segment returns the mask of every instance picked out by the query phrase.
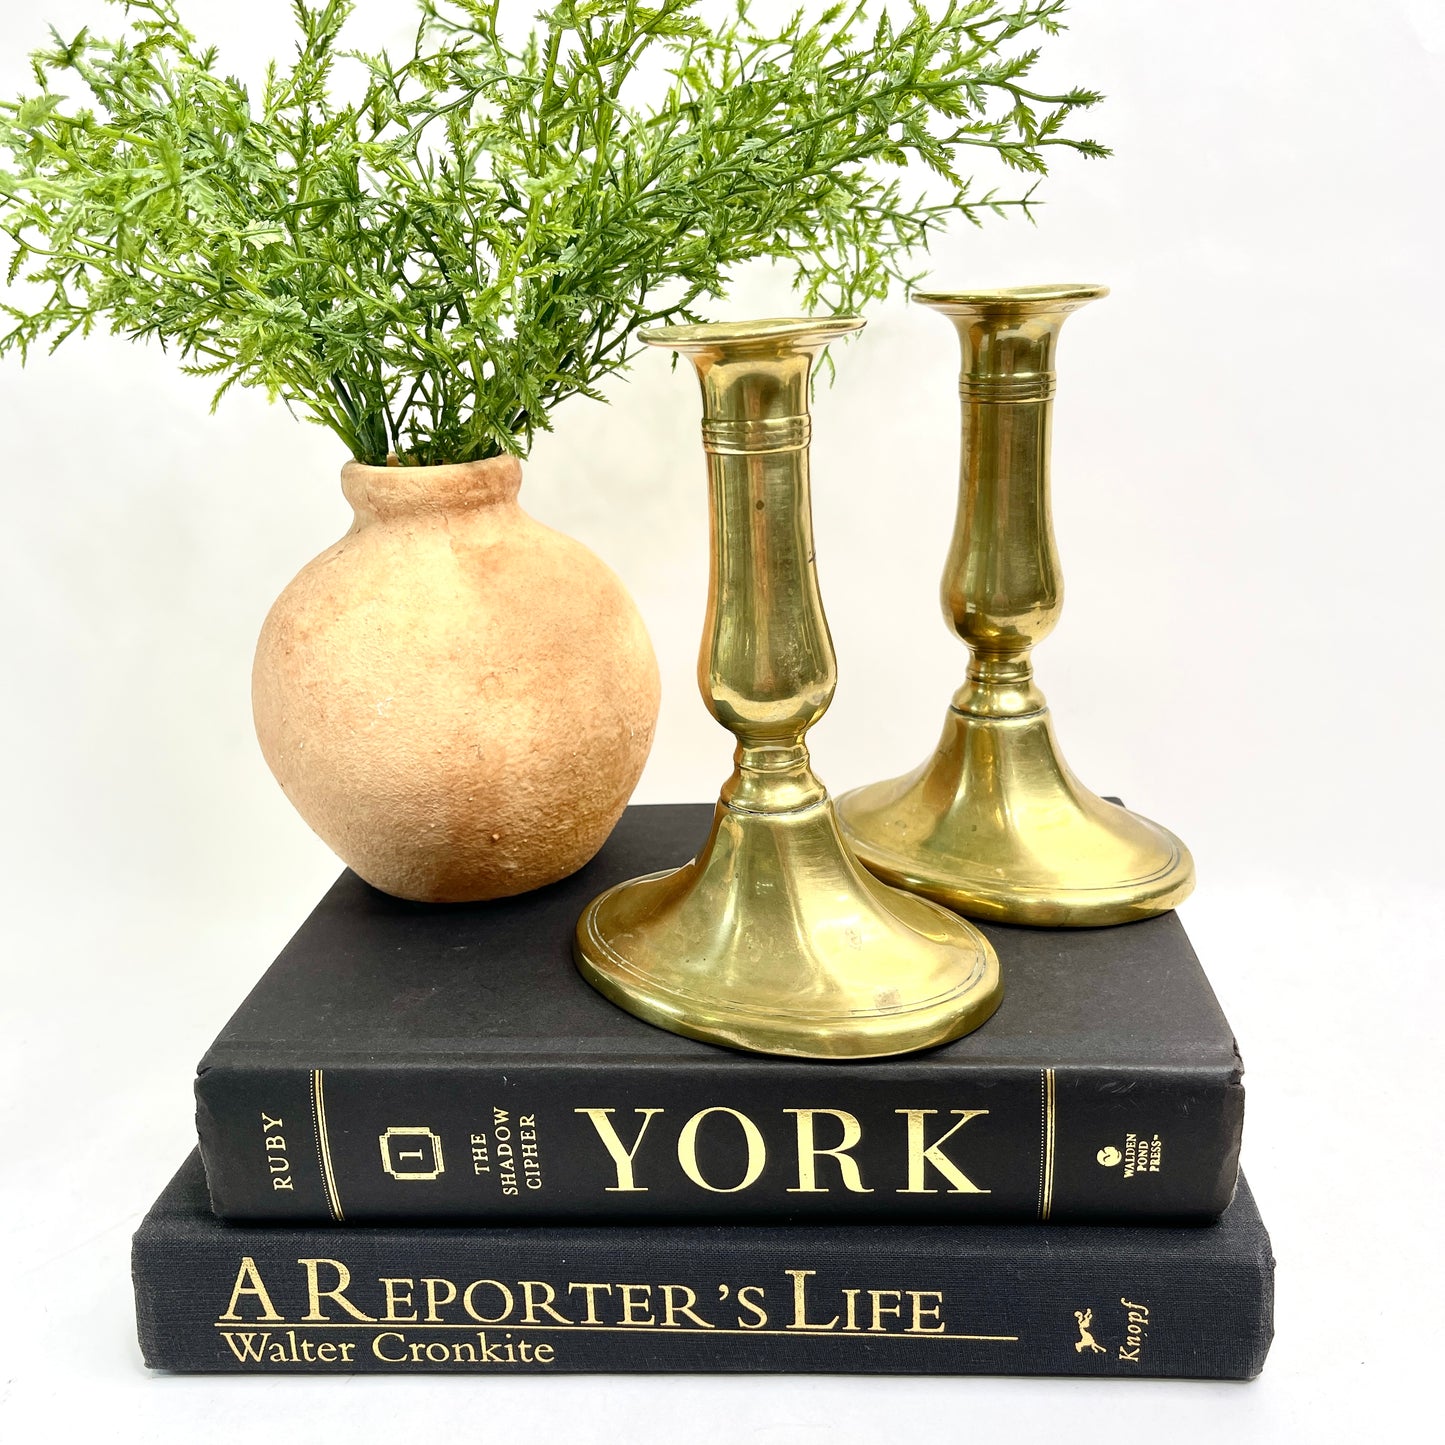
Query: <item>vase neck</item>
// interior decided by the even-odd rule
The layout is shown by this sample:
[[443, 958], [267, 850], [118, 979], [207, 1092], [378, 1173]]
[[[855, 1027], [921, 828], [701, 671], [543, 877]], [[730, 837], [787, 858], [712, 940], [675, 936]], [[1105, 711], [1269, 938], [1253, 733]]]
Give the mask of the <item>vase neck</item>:
[[342, 468], [342, 490], [360, 520], [370, 518], [385, 519], [419, 514], [455, 512], [514, 503], [521, 484], [521, 464], [515, 456], [503, 455], [478, 461], [434, 466], [371, 466], [352, 460]]

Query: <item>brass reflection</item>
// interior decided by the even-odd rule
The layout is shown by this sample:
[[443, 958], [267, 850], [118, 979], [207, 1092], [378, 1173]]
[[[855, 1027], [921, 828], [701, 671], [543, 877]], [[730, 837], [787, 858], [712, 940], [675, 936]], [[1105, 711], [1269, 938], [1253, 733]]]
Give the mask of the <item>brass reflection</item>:
[[884, 879], [977, 917], [1032, 925], [1101, 926], [1149, 916], [1173, 907], [1193, 889], [1193, 863], [1187, 848], [1169, 831], [1092, 793], [1074, 776], [1059, 751], [1046, 701], [1034, 681], [1030, 649], [1053, 629], [1062, 608], [1062, 587], [1050, 514], [1049, 454], [1056, 340], [1065, 317], [1108, 291], [1101, 286], [1054, 286], [983, 292], [917, 294], [914, 298], [951, 319], [962, 344], [962, 467], [957, 519], [941, 589], [945, 615], [972, 652], [966, 681], [955, 695], [935, 754], [912, 774], [850, 792], [838, 801], [845, 836], [870, 869]]
[[697, 858], [678, 870], [625, 882], [594, 899], [578, 922], [574, 951], [581, 972], [611, 1000], [647, 1021], [680, 1034], [755, 1052], [823, 1058], [864, 1058], [921, 1049], [963, 1035], [984, 1021], [1001, 1001], [1001, 974], [992, 948], [977, 930], [944, 908], [883, 885], [860, 866], [841, 840], [832, 800], [810, 766], [804, 735], [828, 707], [835, 689], [835, 658], [815, 576], [809, 485], [809, 375], [820, 349], [864, 325], [858, 319], [674, 327], [642, 333], [646, 342], [686, 354], [701, 380], [711, 511], [711, 578], [698, 681], [708, 710], [737, 740], [734, 771], [722, 788], [710, 834]]

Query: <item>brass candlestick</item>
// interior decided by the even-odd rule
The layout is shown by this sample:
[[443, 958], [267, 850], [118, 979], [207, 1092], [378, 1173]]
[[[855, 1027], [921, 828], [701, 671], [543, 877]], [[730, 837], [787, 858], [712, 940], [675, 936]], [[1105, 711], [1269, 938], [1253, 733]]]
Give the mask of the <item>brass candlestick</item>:
[[757, 1052], [824, 1058], [859, 1058], [907, 1052], [953, 1039], [983, 1023], [1002, 999], [998, 962], [990, 945], [971, 925], [939, 906], [881, 884], [860, 866], [841, 840], [832, 800], [810, 766], [804, 735], [829, 706], [835, 687], [835, 658], [815, 578], [809, 487], [808, 376], [823, 346], [862, 327], [861, 320], [841, 319], [676, 327], [642, 333], [646, 343], [677, 350], [692, 360], [701, 382], [712, 516], [710, 593], [699, 665], [699, 685], [710, 712], [738, 739], [734, 771], [722, 789], [710, 835], [696, 859], [678, 870], [625, 882], [592, 901], [579, 921], [574, 945], [578, 966], [591, 983], [620, 1006], [665, 1030]]
[[962, 342], [963, 447], [959, 508], [942, 587], [945, 614], [971, 651], [968, 679], [953, 700], [938, 748], [929, 762], [905, 777], [864, 787], [838, 800], [846, 838], [870, 869], [883, 878], [977, 917], [1027, 924], [1077, 926], [1114, 924], [1166, 911], [1186, 897], [1193, 887], [1193, 862], [1185, 847], [1171, 832], [1088, 791], [1059, 754], [1046, 701], [1034, 682], [1030, 651], [1054, 627], [1063, 603], [1049, 504], [1049, 452], [1056, 340], [1065, 317], [1108, 291], [1100, 286], [1055, 286], [990, 292], [918, 294], [913, 298], [951, 318]]

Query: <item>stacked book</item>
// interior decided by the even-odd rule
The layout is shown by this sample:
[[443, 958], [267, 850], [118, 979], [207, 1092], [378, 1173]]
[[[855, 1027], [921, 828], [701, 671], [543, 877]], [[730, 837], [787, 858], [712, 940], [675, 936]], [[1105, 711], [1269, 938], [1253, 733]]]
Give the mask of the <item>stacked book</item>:
[[426, 906], [390, 899], [344, 873], [201, 1061], [197, 1086], [199, 1145], [141, 1225], [133, 1251], [140, 1342], [148, 1365], [165, 1370], [219, 1372], [774, 1371], [1251, 1378], [1260, 1371], [1272, 1334], [1273, 1261], [1263, 1223], [1237, 1167], [1243, 1115], [1241, 1067], [1230, 1030], [1175, 914], [1105, 929], [1050, 930], [983, 925], [1004, 966], [1005, 1004], [978, 1032], [929, 1053], [873, 1062], [819, 1063], [741, 1055], [651, 1028], [596, 995], [571, 964], [572, 929], [586, 902], [612, 883], [685, 862], [707, 830], [711, 806], [632, 807], [598, 858], [571, 879], [527, 896], [479, 905]]

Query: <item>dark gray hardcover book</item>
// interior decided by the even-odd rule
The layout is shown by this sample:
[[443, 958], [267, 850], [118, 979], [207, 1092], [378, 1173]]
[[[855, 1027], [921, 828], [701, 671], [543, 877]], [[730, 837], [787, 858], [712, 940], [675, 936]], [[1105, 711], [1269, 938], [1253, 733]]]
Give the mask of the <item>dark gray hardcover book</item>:
[[140, 1344], [147, 1365], [168, 1371], [273, 1373], [611, 1371], [1053, 1375], [1249, 1379], [1261, 1370], [1272, 1335], [1273, 1258], [1258, 1211], [1244, 1183], [1220, 1221], [1208, 1226], [874, 1224], [744, 1225], [233, 1225], [209, 1211], [200, 1163], [193, 1154], [134, 1236], [133, 1263]]
[[424, 906], [391, 899], [345, 873], [255, 988], [202, 1061], [196, 1086], [199, 1137], [216, 1213], [234, 1220], [646, 1219], [1205, 1220], [1219, 1216], [1234, 1191], [1243, 1114], [1241, 1067], [1231, 1032], [1176, 915], [1105, 929], [1050, 930], [984, 925], [1004, 967], [1005, 999], [998, 1013], [973, 1035], [924, 1054], [867, 1062], [819, 1063], [745, 1055], [660, 1031], [619, 1010], [587, 986], [570, 958], [574, 922], [589, 899], [611, 883], [687, 861], [707, 834], [709, 805], [631, 807], [598, 858], [570, 879], [529, 895], [479, 905]]

